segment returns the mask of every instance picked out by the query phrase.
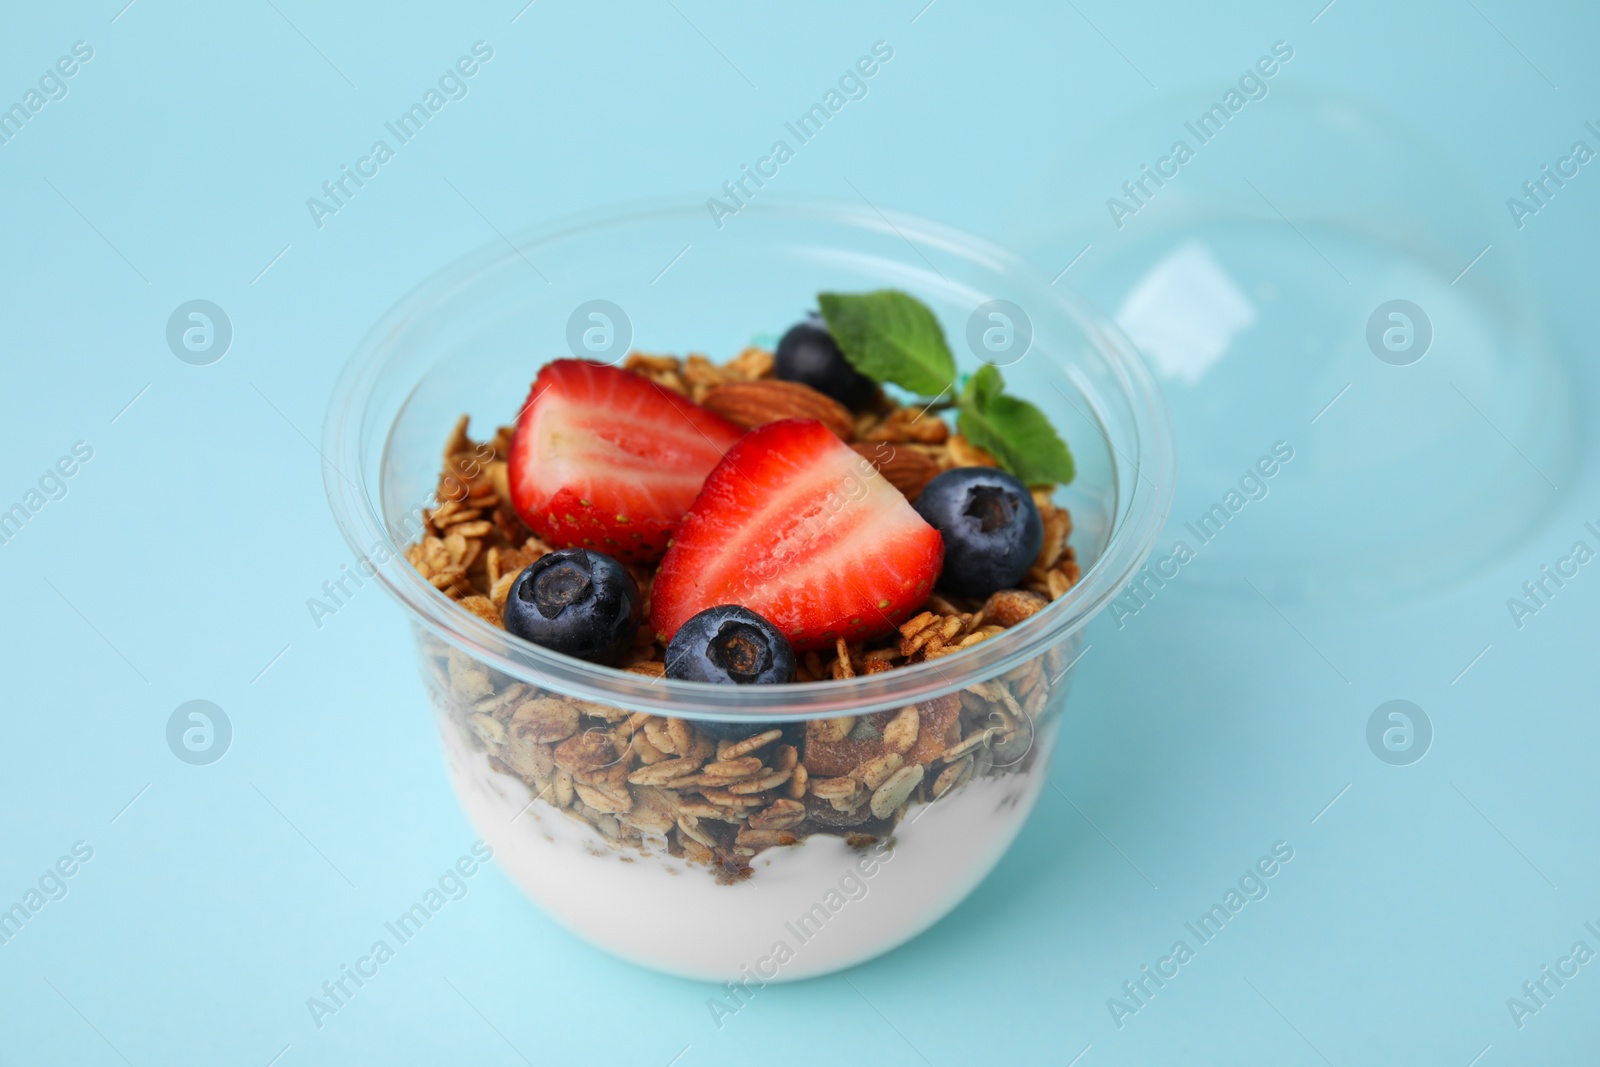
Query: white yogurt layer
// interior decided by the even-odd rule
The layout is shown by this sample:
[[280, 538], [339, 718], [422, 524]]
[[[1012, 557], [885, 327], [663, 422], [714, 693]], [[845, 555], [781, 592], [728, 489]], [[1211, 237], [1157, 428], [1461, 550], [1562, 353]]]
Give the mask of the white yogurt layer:
[[713, 981], [786, 981], [829, 973], [872, 958], [909, 940], [954, 908], [995, 865], [1020, 830], [1044, 783], [1054, 730], [1042, 730], [1030, 771], [977, 779], [931, 804], [912, 806], [888, 843], [855, 850], [833, 835], [813, 835], [798, 845], [769, 848], [751, 860], [752, 876], [732, 885], [718, 884], [709, 868], [666, 854], [614, 848], [591, 825], [537, 800], [521, 780], [494, 770], [449, 721], [439, 722], [451, 776], [464, 808], [500, 864], [535, 902], [581, 937], [632, 962], [680, 976]]

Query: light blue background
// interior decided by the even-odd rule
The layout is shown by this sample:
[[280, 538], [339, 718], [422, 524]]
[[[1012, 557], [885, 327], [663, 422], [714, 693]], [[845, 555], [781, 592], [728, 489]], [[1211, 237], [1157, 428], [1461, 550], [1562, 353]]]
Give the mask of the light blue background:
[[[1588, 965], [1519, 1031], [1504, 1003], [1600, 920], [1600, 862], [1596, 862], [1595, 577], [1589, 567], [1519, 633], [1504, 601], [1600, 517], [1592, 446], [1528, 535], [1472, 577], [1363, 607], [1300, 604], [1278, 617], [1206, 556], [1123, 631], [1102, 619], [1082, 666], [1052, 782], [1013, 852], [955, 914], [908, 947], [847, 974], [763, 992], [719, 1031], [704, 1005], [711, 988], [642, 972], [590, 950], [537, 913], [492, 865], [319, 1031], [304, 1004], [473, 843], [445, 781], [399, 610], [371, 586], [317, 630], [304, 603], [351, 558], [328, 518], [315, 446], [331, 381], [367, 327], [418, 280], [497, 233], [630, 198], [713, 195], [879, 38], [895, 59], [774, 181], [784, 192], [861, 197], [1055, 255], [1039, 235], [1103, 207], [1076, 194], [1075, 167], [1129, 174], [1141, 159], [1078, 158], [1097, 131], [1185, 86], [1218, 92], [1276, 38], [1294, 41], [1299, 89], [1335, 91], [1396, 115], [1450, 147], [1483, 197], [1458, 222], [1461, 263], [1487, 243], [1523, 264], [1581, 405], [1600, 395], [1591, 362], [1600, 182], [1588, 169], [1520, 233], [1502, 203], [1599, 115], [1596, 17], [1576, 3], [1438, 2], [1236, 3], [1219, 13], [1184, 4], [811, 4], [783, 9], [692, 0], [597, 6], [554, 0], [391, 6], [249, 0], [227, 5], [110, 2], [12, 5], [0, 41], [0, 103], [13, 102], [78, 39], [95, 56], [0, 154], [1, 505], [9, 506], [80, 439], [95, 455], [0, 553], [6, 718], [0, 757], [0, 901], [10, 903], [80, 839], [95, 855], [0, 953], [0, 1060], [34, 1064], [638, 1063], [1022, 1063], [1537, 1064], [1578, 1062], [1600, 1036], [1600, 963]], [[495, 55], [433, 122], [319, 231], [304, 203], [480, 38]], [[1121, 1030], [1105, 1004], [1279, 839], [1296, 855], [1237, 919]], [[1371, 709], [1398, 696], [1426, 707], [1438, 735], [1423, 762], [1397, 769], [1375, 760], [1363, 737]], [[222, 762], [194, 768], [172, 758], [163, 731], [175, 706], [198, 697], [225, 707], [236, 735]], [[221, 363], [189, 367], [165, 347], [167, 315], [193, 297], [223, 305], [236, 333]], [[1337, 464], [1338, 434], [1316, 430], [1298, 446], [1319, 465]], [[1310, 463], [1286, 469], [1277, 492], [1317, 493]], [[1179, 454], [1207, 455], [1203, 425], [1184, 423]], [[1240, 123], [1236, 158], [1274, 155]], [[1095, 291], [1092, 254], [1064, 282]], [[1319, 175], [1308, 168], [1295, 195], [1315, 200]], [[1429, 199], [1425, 171], [1397, 196]], [[1471, 478], [1467, 470], [1417, 470], [1417, 478]]]

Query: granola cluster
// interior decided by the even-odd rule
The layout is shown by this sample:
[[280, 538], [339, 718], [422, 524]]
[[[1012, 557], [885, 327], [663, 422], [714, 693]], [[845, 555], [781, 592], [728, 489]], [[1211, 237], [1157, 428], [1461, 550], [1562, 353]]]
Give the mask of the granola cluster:
[[[888, 713], [753, 726], [742, 739], [713, 739], [689, 721], [652, 716], [547, 692], [494, 671], [429, 637], [424, 637], [426, 674], [439, 706], [487, 755], [494, 769], [523, 779], [538, 798], [592, 826], [613, 846], [665, 852], [711, 867], [724, 882], [749, 876], [751, 858], [766, 848], [795, 843], [814, 833], [834, 834], [862, 847], [890, 834], [909, 806], [942, 797], [971, 779], [1026, 769], [1040, 718], [1055, 710], [1052, 653], [960, 692]], [[886, 398], [858, 416], [816, 392], [802, 398], [755, 385], [786, 386], [772, 378], [772, 354], [752, 347], [724, 365], [703, 358], [631, 354], [625, 366], [744, 425], [790, 416], [796, 403], [834, 405], [807, 413], [830, 425], [910, 499], [940, 472], [959, 466], [995, 466], [995, 458], [968, 442], [934, 412], [903, 407]], [[425, 512], [423, 535], [404, 553], [411, 565], [441, 591], [490, 624], [502, 628], [505, 599], [519, 571], [553, 549], [525, 527], [511, 506], [506, 470], [512, 430], [503, 426], [488, 442], [473, 442], [463, 416], [446, 442], [436, 508]], [[883, 638], [800, 655], [796, 681], [846, 680], [953, 654], [1016, 626], [1067, 591], [1079, 578], [1068, 513], [1042, 488], [1033, 494], [1044, 523], [1044, 545], [1020, 588], [999, 591], [982, 602], [932, 595], [923, 611]], [[654, 678], [664, 675], [664, 645], [644, 626], [618, 668]], [[648, 602], [654, 567], [630, 566]]]
[[539, 800], [592, 827], [612, 846], [650, 854], [663, 852], [709, 867], [724, 884], [751, 876], [751, 859], [766, 848], [796, 844], [813, 833], [841, 836], [853, 847], [866, 847], [891, 834], [910, 806], [942, 798], [973, 778], [1026, 771], [1033, 765], [1035, 730], [1060, 704], [1050, 698], [1059, 689], [1047, 673], [1048, 653], [994, 679], [933, 700], [871, 715], [750, 726], [748, 736], [714, 740], [689, 721], [636, 712], [556, 694], [506, 677], [429, 637], [424, 637], [426, 673], [437, 704], [453, 723], [486, 752], [490, 767], [523, 780]]

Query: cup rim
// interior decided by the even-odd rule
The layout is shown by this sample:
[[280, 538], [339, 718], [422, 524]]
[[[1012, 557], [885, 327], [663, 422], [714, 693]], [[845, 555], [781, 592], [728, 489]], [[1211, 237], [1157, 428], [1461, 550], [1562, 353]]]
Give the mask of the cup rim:
[[[1111, 602], [1152, 552], [1172, 505], [1175, 477], [1174, 436], [1167, 408], [1153, 377], [1130, 341], [1079, 296], [1050, 284], [1039, 295], [1065, 314], [1099, 354], [1131, 416], [1135, 440], [1132, 456], [1111, 448], [1114, 502], [1105, 549], [1072, 587], [1026, 623], [950, 656], [851, 680], [733, 687], [644, 676], [562, 655], [515, 637], [461, 608], [409, 566], [382, 517], [378, 478], [392, 425], [386, 427], [372, 456], [363, 433], [369, 401], [409, 324], [494, 271], [543, 247], [591, 234], [704, 213], [701, 202], [676, 198], [624, 204], [527, 227], [464, 255], [416, 285], [380, 318], [349, 357], [332, 391], [323, 427], [324, 486], [336, 524], [350, 548], [363, 560], [378, 545], [389, 557], [372, 569], [381, 585], [402, 604], [411, 620], [462, 654], [518, 680], [576, 698], [674, 717], [702, 720], [805, 719], [861, 714], [927, 701], [994, 677], [1068, 640]], [[912, 215], [833, 199], [777, 195], [742, 206], [736, 225], [748, 216], [797, 218], [871, 231], [940, 248], [992, 272], [1042, 273], [1019, 256], [978, 236]]]

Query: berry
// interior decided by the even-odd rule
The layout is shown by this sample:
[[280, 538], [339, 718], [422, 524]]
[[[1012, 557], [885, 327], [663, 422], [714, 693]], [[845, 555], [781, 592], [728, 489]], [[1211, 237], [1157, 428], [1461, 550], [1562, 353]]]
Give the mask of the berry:
[[860, 410], [871, 402], [877, 394], [876, 384], [851, 366], [842, 354], [836, 342], [820, 318], [813, 316], [789, 329], [780, 340], [775, 353], [775, 375], [782, 380], [801, 383], [827, 395], [854, 411]]
[[727, 722], [700, 720], [695, 720], [694, 725], [697, 730], [715, 740], [741, 740], [775, 726], [785, 725], [787, 723], [742, 721]]
[[715, 605], [738, 604], [768, 619], [799, 652], [833, 645], [839, 636], [856, 642], [889, 633], [928, 598], [938, 574], [943, 551], [939, 533], [921, 519], [899, 491], [819, 421], [790, 419], [758, 427], [733, 447], [711, 474], [678, 531], [653, 584], [651, 623], [661, 640], [670, 640], [692, 616]]
[[641, 621], [642, 598], [638, 584], [626, 568], [613, 557], [597, 551], [578, 548], [565, 548], [546, 554], [524, 569], [513, 582], [505, 602], [504, 621], [508, 631], [528, 641], [581, 659], [604, 663], [613, 661], [621, 650], [630, 644]]
[[914, 505], [916, 512], [943, 535], [945, 550], [944, 568], [939, 581], [940, 588], [961, 596], [980, 598], [1015, 585], [1026, 575], [1042, 546], [1043, 523], [1028, 488], [1011, 474], [994, 468], [964, 467], [944, 472], [925, 485]]
[[786, 683], [793, 680], [796, 670], [795, 655], [789, 641], [769, 622], [758, 614], [738, 605], [722, 605], [703, 610], [685, 621], [672, 638], [665, 651], [665, 672], [667, 677], [684, 680], [740, 685]]
[[711, 412], [631, 371], [568, 359], [555, 361], [541, 368], [515, 431], [508, 462], [512, 504], [524, 523], [546, 541], [559, 547], [591, 546], [630, 563], [659, 560], [677, 523], [694, 499], [705, 477], [744, 430]]

